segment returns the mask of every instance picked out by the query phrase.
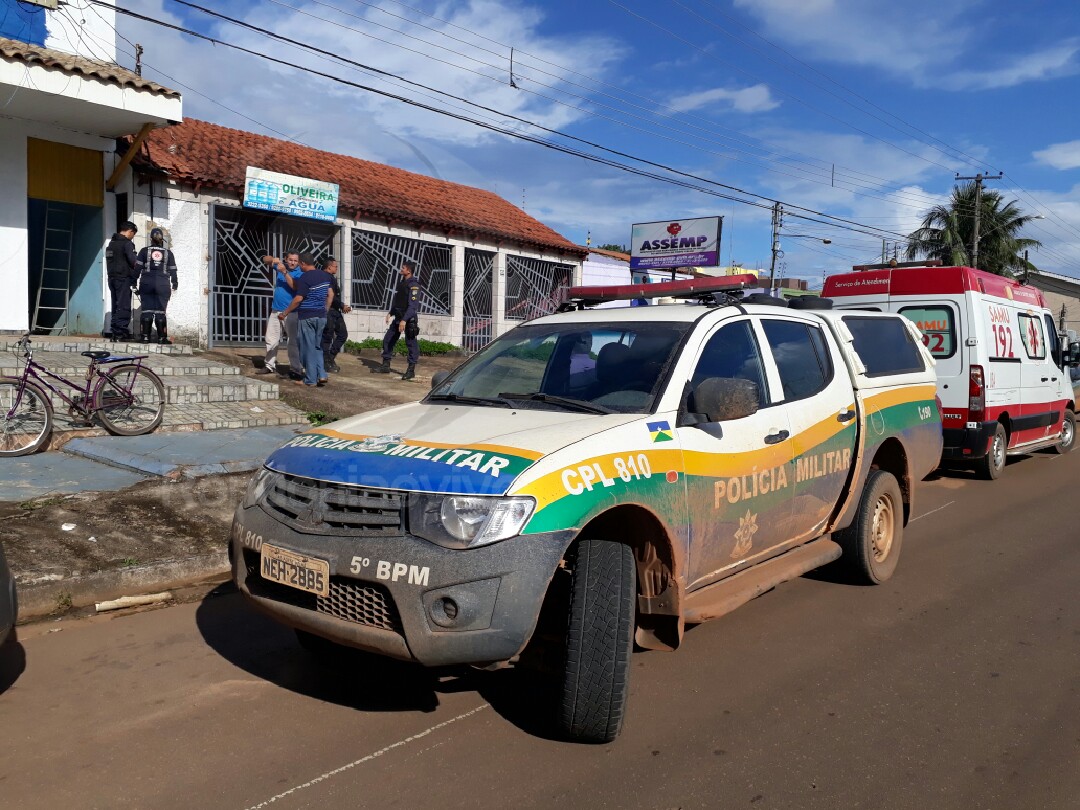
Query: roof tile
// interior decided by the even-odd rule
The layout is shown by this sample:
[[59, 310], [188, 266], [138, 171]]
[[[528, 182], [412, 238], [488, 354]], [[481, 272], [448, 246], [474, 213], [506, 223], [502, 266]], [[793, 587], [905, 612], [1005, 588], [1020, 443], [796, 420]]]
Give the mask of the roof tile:
[[501, 197], [489, 191], [437, 179], [382, 164], [319, 150], [287, 141], [188, 118], [183, 123], [152, 132], [134, 163], [139, 170], [162, 172], [174, 179], [242, 193], [248, 165], [271, 171], [335, 183], [340, 185], [339, 213], [384, 220], [464, 235], [473, 235], [568, 253], [582, 258], [587, 250], [573, 243]]

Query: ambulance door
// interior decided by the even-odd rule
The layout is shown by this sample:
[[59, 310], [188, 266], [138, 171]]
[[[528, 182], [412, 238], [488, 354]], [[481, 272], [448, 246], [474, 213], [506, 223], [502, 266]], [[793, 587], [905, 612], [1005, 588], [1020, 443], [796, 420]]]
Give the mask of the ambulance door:
[[1058, 431], [1061, 415], [1056, 402], [1056, 390], [1063, 372], [1053, 363], [1042, 313], [1036, 310], [1018, 311], [1016, 313], [1020, 350], [1023, 354], [1021, 366], [1021, 418], [1014, 421], [1015, 439], [1009, 446], [1015, 446], [1039, 441], [1052, 436]]
[[956, 301], [946, 299], [924, 300], [914, 300], [904, 299], [904, 303], [895, 310], [915, 324], [922, 334], [924, 344], [936, 360], [937, 392], [942, 404], [944, 428], [962, 429], [966, 422], [969, 397], [968, 382], [969, 369], [965, 367], [963, 346], [965, 341], [963, 298]]
[[847, 478], [857, 437], [856, 405], [844, 360], [835, 344], [826, 337], [820, 323], [796, 321], [789, 317], [782, 319], [763, 316], [760, 321], [761, 330], [780, 378], [783, 408], [787, 412], [791, 427], [794, 477], [788, 482], [793, 496], [793, 515], [799, 524], [791, 530], [792, 539], [800, 534], [813, 533], [827, 520], [841, 497]]
[[[683, 452], [687, 481], [690, 542], [688, 588], [700, 587], [731, 574], [768, 555], [770, 550], [789, 539], [792, 510], [792, 451], [791, 430], [775, 370], [768, 369], [752, 317], [724, 321], [705, 341], [693, 367], [689, 391], [707, 378], [736, 378], [749, 380], [758, 387], [759, 410], [741, 419], [688, 425], [683, 417], [676, 432]], [[695, 413], [696, 404], [691, 392], [683, 409], [686, 414]]]
[[997, 421], [1004, 413], [1013, 427], [1008, 445], [1013, 446], [1023, 441], [1023, 418], [1026, 407], [1023, 389], [1031, 383], [1030, 362], [1025, 355], [1017, 318], [1018, 308], [1014, 303], [999, 298], [979, 297], [976, 304], [982, 311], [982, 338], [971, 347], [971, 364], [983, 366], [985, 389], [985, 421]]

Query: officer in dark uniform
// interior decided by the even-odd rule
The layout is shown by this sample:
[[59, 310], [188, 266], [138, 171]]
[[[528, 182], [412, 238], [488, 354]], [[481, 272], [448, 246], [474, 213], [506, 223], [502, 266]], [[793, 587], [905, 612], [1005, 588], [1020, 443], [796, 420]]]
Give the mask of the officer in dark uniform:
[[337, 260], [331, 257], [324, 260], [323, 267], [333, 278], [332, 285], [333, 295], [331, 306], [327, 313], [327, 321], [322, 340], [322, 350], [324, 357], [324, 366], [328, 372], [339, 372], [340, 368], [336, 363], [335, 359], [348, 338], [348, 332], [343, 315], [351, 312], [351, 306], [344, 304], [339, 282]]
[[138, 274], [136, 267], [137, 257], [132, 241], [138, 230], [135, 224], [128, 220], [120, 224], [118, 231], [111, 239], [106, 249], [106, 266], [111, 299], [111, 322], [110, 333], [113, 341], [125, 341], [130, 339], [129, 326], [131, 315], [131, 296]]
[[415, 273], [415, 262], [405, 260], [400, 267], [400, 278], [395, 291], [390, 311], [386, 318], [388, 328], [383, 340], [382, 366], [377, 370], [381, 373], [390, 373], [391, 369], [390, 365], [392, 353], [400, 335], [404, 334], [408, 351], [408, 367], [401, 380], [412, 380], [415, 376], [415, 367], [419, 358], [419, 346], [417, 338], [419, 333], [418, 317], [421, 287]]
[[139, 271], [139, 293], [142, 305], [140, 323], [142, 343], [150, 343], [152, 327], [156, 325], [159, 344], [171, 345], [167, 332], [166, 310], [172, 292], [177, 289], [177, 268], [173, 252], [164, 246], [164, 235], [162, 229], [156, 227], [151, 230], [151, 245], [142, 249], [137, 256], [137, 267]]

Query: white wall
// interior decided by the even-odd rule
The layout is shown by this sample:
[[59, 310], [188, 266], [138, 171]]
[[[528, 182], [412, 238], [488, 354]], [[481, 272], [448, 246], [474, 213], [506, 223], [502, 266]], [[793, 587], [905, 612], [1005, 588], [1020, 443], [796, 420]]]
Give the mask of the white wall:
[[[47, 18], [45, 47], [90, 58], [112, 62], [116, 62], [116, 11], [112, 8], [84, 3], [81, 9], [71, 4], [65, 4], [63, 13], [50, 10]], [[114, 6], [113, 0], [105, 0]], [[72, 19], [78, 24], [73, 26]]]
[[0, 207], [0, 275], [4, 280], [5, 294], [0, 297], [0, 330], [25, 332], [29, 327], [28, 297], [29, 293], [27, 223], [27, 209], [26, 134], [20, 126], [13, 126], [10, 119], [0, 119], [0, 188], [4, 189], [5, 202]]

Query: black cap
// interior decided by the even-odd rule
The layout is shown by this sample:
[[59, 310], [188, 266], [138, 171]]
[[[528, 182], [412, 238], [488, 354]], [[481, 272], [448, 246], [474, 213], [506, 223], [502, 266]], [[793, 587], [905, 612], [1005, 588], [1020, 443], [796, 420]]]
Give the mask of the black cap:
[[156, 227], [151, 230], [150, 235], [151, 238], [160, 237], [164, 237], [163, 230], [160, 228]]

